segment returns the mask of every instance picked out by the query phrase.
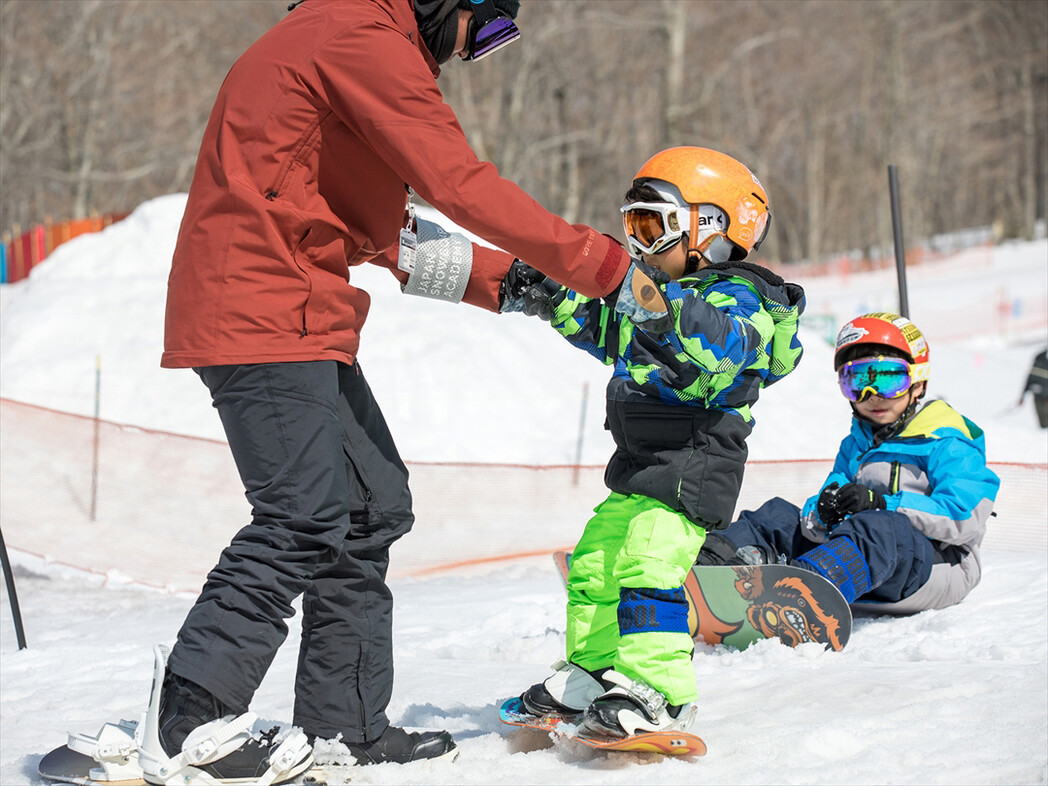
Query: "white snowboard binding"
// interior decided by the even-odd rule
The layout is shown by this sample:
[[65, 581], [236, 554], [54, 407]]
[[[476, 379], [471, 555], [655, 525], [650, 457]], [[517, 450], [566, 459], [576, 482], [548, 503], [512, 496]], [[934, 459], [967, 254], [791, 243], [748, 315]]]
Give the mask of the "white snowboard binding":
[[100, 782], [134, 780], [142, 778], [142, 770], [138, 757], [138, 746], [135, 736], [139, 725], [136, 721], [120, 720], [117, 724], [106, 723], [94, 737], [87, 734], [70, 732], [68, 736], [67, 748], [92, 758], [101, 766], [90, 770], [89, 778]]
[[647, 732], [662, 732], [671, 731], [688, 732], [697, 714], [697, 705], [670, 706], [664, 695], [650, 685], [613, 670], [608, 670], [602, 678], [614, 686], [595, 699], [586, 710], [583, 719], [584, 726], [592, 733], [620, 738]]
[[269, 767], [262, 775], [245, 780], [218, 778], [201, 768], [222, 759], [252, 740], [252, 728], [258, 716], [250, 712], [237, 716], [230, 715], [197, 727], [184, 741], [181, 752], [172, 758], [167, 755], [160, 743], [159, 736], [160, 701], [169, 650], [159, 644], [154, 650], [155, 666], [149, 706], [137, 733], [138, 757], [142, 777], [149, 783], [165, 786], [211, 786], [236, 782], [246, 782], [266, 786], [292, 779], [314, 765], [311, 749], [305, 734], [298, 730], [288, 733], [268, 757]]

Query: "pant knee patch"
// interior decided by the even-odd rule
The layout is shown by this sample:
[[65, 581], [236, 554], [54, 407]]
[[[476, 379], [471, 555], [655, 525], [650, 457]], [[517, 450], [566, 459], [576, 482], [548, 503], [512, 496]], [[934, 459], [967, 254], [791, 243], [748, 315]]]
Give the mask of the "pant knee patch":
[[617, 611], [620, 636], [645, 632], [679, 632], [688, 633], [688, 604], [686, 595], [683, 587], [671, 589], [625, 588], [620, 589], [620, 598]]

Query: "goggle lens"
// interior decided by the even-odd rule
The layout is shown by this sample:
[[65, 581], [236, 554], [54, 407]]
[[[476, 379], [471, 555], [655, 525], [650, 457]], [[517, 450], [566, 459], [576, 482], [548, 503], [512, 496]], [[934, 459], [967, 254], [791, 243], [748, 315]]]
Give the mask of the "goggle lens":
[[665, 231], [662, 215], [654, 211], [643, 209], [630, 211], [627, 215], [627, 220], [632, 235], [642, 244], [649, 247], [665, 235]]
[[520, 37], [520, 31], [510, 18], [503, 16], [499, 16], [480, 25], [471, 22], [468, 44], [468, 54], [464, 59], [468, 61], [477, 61], [502, 48]]
[[680, 240], [685, 230], [681, 228], [676, 205], [667, 204], [663, 205], [633, 203], [622, 207], [624, 229], [632, 251], [637, 254], [644, 253], [653, 254], [662, 252]]
[[871, 395], [877, 395], [889, 399], [897, 398], [905, 394], [913, 384], [910, 364], [903, 358], [879, 357], [875, 359], [860, 359], [847, 363], [841, 367], [838, 373], [839, 385], [846, 398], [854, 402], [862, 402]]

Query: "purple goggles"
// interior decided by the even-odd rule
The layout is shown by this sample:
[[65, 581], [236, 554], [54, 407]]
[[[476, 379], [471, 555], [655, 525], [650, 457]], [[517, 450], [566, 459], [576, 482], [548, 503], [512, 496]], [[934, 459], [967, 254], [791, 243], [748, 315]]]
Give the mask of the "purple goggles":
[[861, 402], [875, 394], [887, 399], [895, 399], [905, 394], [913, 384], [913, 375], [909, 362], [900, 358], [879, 356], [875, 358], [864, 358], [855, 360], [843, 365], [838, 372], [839, 385], [846, 398], [854, 402]]
[[471, 0], [473, 16], [470, 22], [467, 40], [467, 54], [463, 59], [469, 61], [477, 61], [500, 49], [520, 37], [520, 31], [511, 18], [498, 12], [491, 0]]

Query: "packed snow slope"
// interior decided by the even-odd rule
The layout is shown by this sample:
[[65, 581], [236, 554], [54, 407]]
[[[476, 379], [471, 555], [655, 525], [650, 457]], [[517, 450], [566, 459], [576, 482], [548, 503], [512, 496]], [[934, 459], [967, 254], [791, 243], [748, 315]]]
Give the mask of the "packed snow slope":
[[[363, 768], [350, 773], [354, 784], [679, 784], [684, 783], [1001, 784], [1048, 783], [1048, 554], [1038, 551], [986, 551], [983, 581], [960, 606], [906, 618], [862, 617], [843, 653], [828, 653], [811, 644], [790, 650], [771, 640], [742, 651], [699, 644], [694, 657], [700, 709], [697, 731], [710, 746], [707, 757], [679, 760], [639, 754], [598, 754], [498, 723], [498, 702], [542, 678], [563, 652], [564, 594], [548, 556], [394, 582], [397, 681], [388, 714], [398, 726], [450, 729], [461, 750], [456, 762]], [[611, 449], [602, 427], [602, 391], [608, 373], [537, 321], [402, 296], [388, 272], [364, 268], [352, 274], [374, 297], [360, 359], [407, 460], [561, 464], [575, 461], [582, 415], [582, 462], [601, 465]], [[64, 245], [25, 282], [0, 288], [0, 396], [72, 412], [94, 413], [96, 358], [101, 358], [101, 417], [147, 428], [222, 438], [205, 391], [192, 372], [159, 370], [166, 277], [184, 195], [149, 201], [121, 224]], [[29, 647], [17, 650], [6, 588], [0, 601], [0, 784], [37, 784], [36, 763], [71, 730], [94, 733], [103, 722], [139, 716], [148, 696], [153, 643], [171, 643], [193, 598], [118, 586], [17, 552], [12, 555]], [[912, 270], [910, 304], [917, 324], [925, 313], [933, 360], [931, 394], [945, 398], [985, 429], [991, 460], [1046, 463], [1048, 447], [1029, 404], [1017, 404], [1032, 357], [1045, 345], [1048, 243], [1002, 246], [977, 261], [947, 260]], [[894, 307], [894, 272], [803, 279], [813, 319], [803, 332], [807, 355], [798, 372], [762, 394], [750, 453], [753, 459], [831, 458], [848, 426], [848, 409], [834, 382], [824, 327], [870, 309]], [[291, 718], [298, 618], [253, 702], [262, 729]], [[973, 302], [989, 292], [1017, 303], [1040, 303], [1041, 312], [1004, 325]], [[40, 516], [48, 516], [47, 496], [40, 499]], [[948, 318], [953, 305], [967, 318]]]

